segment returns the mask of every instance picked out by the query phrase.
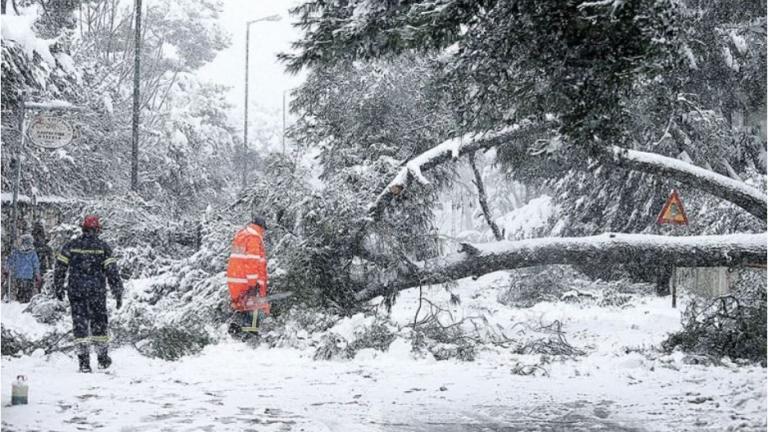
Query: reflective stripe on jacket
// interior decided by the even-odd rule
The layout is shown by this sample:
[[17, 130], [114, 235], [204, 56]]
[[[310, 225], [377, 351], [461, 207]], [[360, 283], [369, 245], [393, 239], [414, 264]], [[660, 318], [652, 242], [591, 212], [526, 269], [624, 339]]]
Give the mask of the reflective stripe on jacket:
[[[240, 311], [245, 311], [245, 299], [252, 288], [261, 298], [267, 295], [268, 280], [266, 254], [263, 243], [264, 230], [260, 225], [250, 224], [235, 235], [232, 245], [232, 252], [229, 258], [226, 275], [233, 308]], [[261, 308], [265, 313], [269, 314], [269, 304], [264, 304]]]
[[91, 233], [84, 233], [82, 236], [65, 244], [56, 257], [56, 266], [54, 274], [54, 286], [57, 292], [63, 292], [65, 277], [68, 281], [68, 290], [70, 297], [84, 297], [105, 292], [107, 280], [115, 298], [122, 297], [123, 287], [116, 263], [116, 258], [112, 256], [112, 249], [96, 235]]

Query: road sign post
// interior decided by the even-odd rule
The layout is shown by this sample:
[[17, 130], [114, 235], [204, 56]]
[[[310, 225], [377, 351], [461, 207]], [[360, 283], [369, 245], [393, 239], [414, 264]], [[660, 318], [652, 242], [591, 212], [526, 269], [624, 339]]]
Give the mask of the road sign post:
[[[659, 225], [666, 224], [670, 224], [679, 226], [688, 224], [688, 219], [682, 200], [676, 191], [673, 189], [670, 194], [657, 218], [657, 222]], [[669, 285], [671, 285], [672, 307], [676, 308], [677, 287], [676, 274], [676, 270], [673, 266], [672, 270]]]

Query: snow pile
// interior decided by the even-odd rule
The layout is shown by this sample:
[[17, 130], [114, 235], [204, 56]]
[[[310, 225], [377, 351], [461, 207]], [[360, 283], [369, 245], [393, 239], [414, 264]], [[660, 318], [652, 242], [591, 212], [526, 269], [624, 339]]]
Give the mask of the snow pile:
[[68, 309], [64, 304], [45, 296], [35, 296], [29, 304], [20, 304], [15, 302], [3, 303], [0, 307], [2, 314], [2, 355], [10, 355], [31, 354], [40, 349], [47, 354], [61, 349], [62, 345], [71, 342], [70, 336], [72, 327]]
[[2, 312], [2, 324], [3, 328], [19, 333], [23, 333], [25, 336], [35, 338], [43, 335], [50, 329], [45, 324], [41, 323], [30, 313], [23, 313], [28, 308], [28, 304], [22, 304], [14, 302], [9, 303], [2, 303], [0, 309]]

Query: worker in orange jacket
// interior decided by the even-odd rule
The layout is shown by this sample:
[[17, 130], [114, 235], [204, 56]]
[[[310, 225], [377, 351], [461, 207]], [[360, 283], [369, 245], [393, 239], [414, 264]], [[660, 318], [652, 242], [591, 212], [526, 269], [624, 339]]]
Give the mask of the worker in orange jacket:
[[[229, 258], [226, 276], [232, 303], [232, 308], [242, 316], [244, 325], [239, 329], [246, 332], [257, 332], [259, 320], [269, 315], [270, 311], [270, 304], [266, 301], [268, 284], [267, 263], [263, 240], [266, 229], [266, 222], [260, 217], [254, 216], [252, 222], [235, 235], [232, 245], [232, 251]], [[229, 327], [231, 332], [236, 332], [238, 326], [235, 324]]]

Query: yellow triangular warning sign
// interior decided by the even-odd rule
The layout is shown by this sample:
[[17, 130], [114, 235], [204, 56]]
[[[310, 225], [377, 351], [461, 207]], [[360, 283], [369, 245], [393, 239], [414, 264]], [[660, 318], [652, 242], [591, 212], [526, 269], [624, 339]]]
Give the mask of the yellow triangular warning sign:
[[658, 217], [657, 222], [660, 224], [667, 224], [665, 223], [680, 225], [688, 224], [688, 219], [684, 209], [683, 204], [681, 199], [675, 190], [672, 190]]

